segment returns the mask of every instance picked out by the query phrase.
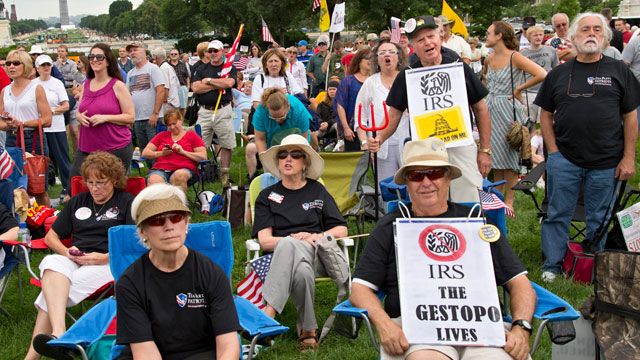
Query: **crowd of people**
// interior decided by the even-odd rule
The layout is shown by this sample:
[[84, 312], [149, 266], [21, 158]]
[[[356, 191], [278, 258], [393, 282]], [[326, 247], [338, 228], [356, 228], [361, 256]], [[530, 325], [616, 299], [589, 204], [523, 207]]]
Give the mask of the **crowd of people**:
[[[38, 311], [27, 359], [45, 355], [63, 359], [69, 354], [46, 343], [66, 332], [65, 308], [79, 303], [110, 279], [107, 228], [120, 224], [135, 224], [148, 253], [129, 268], [118, 283], [118, 343], [128, 346], [122, 358], [144, 355], [154, 358], [238, 358], [237, 319], [223, 272], [201, 255], [183, 246], [191, 213], [186, 200], [187, 186], [198, 179], [197, 162], [208, 159], [207, 149], [214, 148], [223, 188], [232, 185], [229, 174], [239, 125], [245, 144], [247, 184], [263, 170], [280, 180], [262, 191], [256, 201], [253, 231], [264, 253], [274, 253], [264, 287], [265, 312], [273, 318], [282, 312], [290, 296], [296, 308], [298, 347], [302, 351], [318, 349], [315, 308], [316, 242], [326, 236], [345, 237], [349, 230], [331, 195], [319, 180], [325, 167], [318, 151], [369, 151], [378, 155], [379, 179], [394, 177], [395, 183], [406, 185], [411, 201], [406, 208], [410, 217], [462, 217], [470, 211], [459, 203], [478, 203], [484, 177], [507, 181], [501, 188], [507, 207], [514, 208], [513, 187], [522, 171], [520, 152], [509, 147], [506, 134], [514, 121], [530, 127], [533, 164], [547, 163], [548, 215], [542, 224], [543, 280], [550, 282], [560, 275], [573, 211], [583, 186], [589, 248], [597, 252], [605, 245], [593, 235], [608, 213], [617, 180], [627, 180], [634, 175], [640, 99], [640, 38], [607, 12], [580, 14], [571, 21], [565, 13], [552, 16], [553, 34], [548, 34], [531, 18], [525, 18], [521, 34], [505, 21], [495, 21], [488, 27], [484, 43], [452, 33], [453, 21], [443, 16], [417, 16], [414, 27], [402, 29], [398, 42], [392, 42], [389, 31], [331, 43], [327, 35], [286, 48], [275, 44], [265, 51], [252, 42], [248, 54], [236, 54], [229, 72], [223, 71], [231, 48], [218, 39], [198, 44], [193, 57], [174, 49], [147, 49], [143, 43], [133, 42], [117, 50], [98, 42], [76, 63], [68, 58], [68, 47], [58, 46], [56, 62], [38, 46], [10, 51], [0, 72], [9, 75], [0, 95], [0, 146], [13, 148], [23, 132], [25, 147], [50, 156], [62, 186], [63, 208], [44, 241], [54, 253], [41, 262], [42, 291], [34, 303]], [[400, 209], [383, 216], [373, 231], [355, 270], [351, 298], [352, 304], [367, 309], [381, 340], [382, 359], [527, 358], [535, 298], [524, 267], [502, 233], [491, 246], [496, 285], [505, 285], [511, 294], [512, 327], [505, 331], [506, 345], [502, 348], [434, 346], [408, 343], [402, 329], [393, 229], [394, 219], [407, 215]], [[462, 64], [466, 98], [473, 117], [474, 143], [450, 148], [438, 138], [412, 139], [406, 70], [456, 63]], [[136, 145], [148, 167], [147, 188], [135, 198], [124, 190]], [[184, 317], [173, 314], [178, 281], [194, 284], [186, 290], [205, 298], [206, 305]], [[184, 123], [191, 95], [197, 100], [197, 123], [202, 129], [201, 137]], [[90, 192], [69, 197], [72, 176], [81, 176]], [[375, 135], [365, 130], [388, 114], [389, 125]], [[202, 332], [173, 337], [187, 322]], [[36, 196], [39, 204], [51, 203], [46, 191]], [[383, 305], [374, 292], [383, 291], [387, 297]], [[60, 240], [72, 236], [72, 247], [66, 247]]]

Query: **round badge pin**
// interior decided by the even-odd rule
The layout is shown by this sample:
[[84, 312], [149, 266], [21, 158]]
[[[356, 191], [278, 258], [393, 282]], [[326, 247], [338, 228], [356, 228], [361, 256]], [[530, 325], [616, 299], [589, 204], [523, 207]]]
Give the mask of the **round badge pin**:
[[481, 226], [479, 231], [480, 237], [483, 240], [490, 243], [497, 241], [500, 237], [500, 230], [495, 226], [490, 224], [486, 224], [486, 225]]
[[409, 19], [405, 22], [405, 31], [408, 33], [412, 33], [415, 29], [417, 25], [416, 24], [416, 20], [413, 18]]
[[78, 209], [77, 209], [75, 213], [75, 217], [79, 220], [85, 220], [89, 218], [91, 216], [92, 212], [88, 207], [82, 207]]

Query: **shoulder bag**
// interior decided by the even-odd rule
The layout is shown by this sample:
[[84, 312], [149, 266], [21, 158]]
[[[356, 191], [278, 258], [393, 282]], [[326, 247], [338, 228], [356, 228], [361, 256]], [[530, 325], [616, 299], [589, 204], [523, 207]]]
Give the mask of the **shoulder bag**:
[[531, 159], [530, 134], [529, 129], [520, 122], [517, 118], [514, 92], [515, 88], [512, 69], [512, 60], [515, 52], [511, 54], [509, 65], [510, 75], [511, 80], [513, 121], [507, 132], [506, 139], [510, 148], [520, 153], [520, 163], [528, 168], [532, 166]]
[[[38, 132], [34, 137], [32, 144], [32, 157], [26, 157], [26, 154], [24, 138], [24, 128], [22, 124], [19, 127], [19, 133], [21, 146], [23, 154], [24, 166], [24, 173], [28, 176], [27, 189], [28, 194], [33, 195], [39, 195], [45, 193], [46, 189], [46, 176], [49, 164], [49, 158], [44, 153], [44, 147], [42, 125], [41, 118], [38, 121]], [[40, 155], [36, 155], [36, 142], [35, 136], [38, 136], [40, 141], [41, 151]]]

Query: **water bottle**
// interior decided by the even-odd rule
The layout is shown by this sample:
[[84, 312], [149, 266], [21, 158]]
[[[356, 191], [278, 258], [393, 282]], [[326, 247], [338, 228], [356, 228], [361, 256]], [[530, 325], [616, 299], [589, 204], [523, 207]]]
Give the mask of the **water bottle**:
[[132, 155], [132, 159], [138, 161], [140, 161], [141, 157], [141, 153], [139, 147], [135, 147], [135, 148]]
[[29, 229], [28, 230], [27, 225], [25, 222], [21, 222], [19, 227], [18, 236], [18, 241], [29, 246], [31, 243], [31, 237]]

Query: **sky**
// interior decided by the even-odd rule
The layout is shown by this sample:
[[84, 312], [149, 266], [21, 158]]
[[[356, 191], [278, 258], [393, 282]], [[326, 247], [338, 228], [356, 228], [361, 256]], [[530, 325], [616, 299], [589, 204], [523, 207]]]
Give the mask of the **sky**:
[[[6, 8], [10, 11], [11, 5], [15, 3], [18, 19], [32, 19], [45, 18], [53, 16], [59, 16], [59, 0], [3, 0]], [[109, 6], [113, 0], [67, 0], [70, 16], [84, 14], [97, 15], [107, 13]], [[131, 0], [134, 9], [143, 1], [141, 0]]]

